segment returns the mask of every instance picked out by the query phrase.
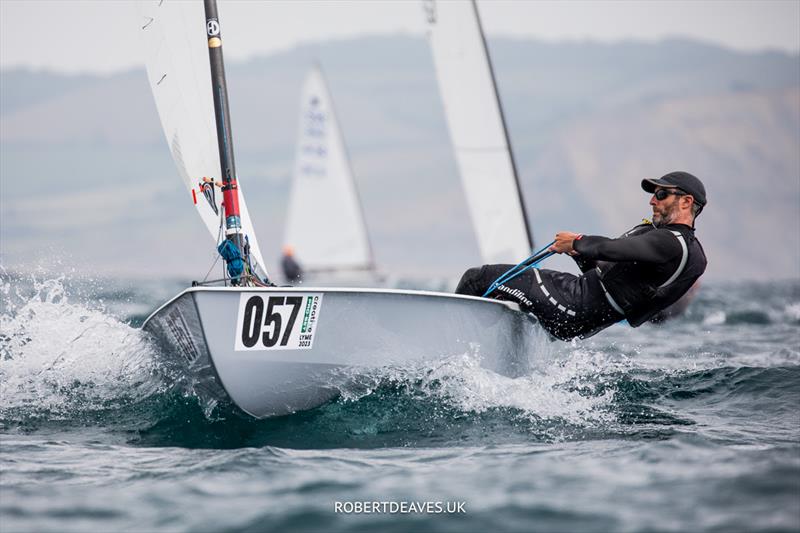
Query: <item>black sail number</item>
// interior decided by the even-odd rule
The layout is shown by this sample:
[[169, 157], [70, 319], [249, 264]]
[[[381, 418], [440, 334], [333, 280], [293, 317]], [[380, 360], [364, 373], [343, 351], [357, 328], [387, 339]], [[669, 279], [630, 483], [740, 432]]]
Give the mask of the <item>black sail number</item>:
[[292, 306], [292, 309], [290, 317], [288, 321], [287, 327], [281, 340], [281, 346], [286, 346], [289, 340], [297, 316], [302, 303], [303, 297], [296, 296], [298, 297], [286, 297], [286, 304]]
[[279, 338], [282, 319], [280, 313], [274, 311], [274, 306], [282, 306], [284, 303], [284, 297], [277, 297], [273, 296], [268, 298], [267, 310], [264, 324], [265, 328], [271, 329], [269, 331], [265, 331], [263, 335], [263, 344], [268, 347], [274, 347]]
[[263, 299], [259, 296], [253, 296], [245, 303], [242, 332], [242, 342], [245, 347], [252, 348], [256, 343], [260, 335], [262, 317], [264, 308]]
[[[255, 294], [245, 303], [241, 337], [243, 345], [248, 348], [254, 348], [259, 339], [266, 348], [272, 348], [280, 341], [280, 346], [287, 346], [303, 301], [303, 296], [267, 296], [266, 313], [264, 306], [264, 298]], [[290, 306], [289, 316], [284, 329], [283, 324], [285, 317], [280, 308]]]

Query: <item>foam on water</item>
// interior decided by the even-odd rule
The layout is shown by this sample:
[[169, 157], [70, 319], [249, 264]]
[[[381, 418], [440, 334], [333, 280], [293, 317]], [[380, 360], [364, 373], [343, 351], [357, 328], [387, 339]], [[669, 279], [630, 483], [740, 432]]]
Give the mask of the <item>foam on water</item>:
[[719, 325], [724, 324], [726, 320], [726, 315], [724, 311], [714, 311], [706, 316], [703, 320], [703, 324], [708, 326]]
[[784, 312], [789, 319], [795, 322], [800, 322], [800, 302], [797, 302], [790, 304], [785, 307]]
[[[343, 402], [359, 401], [387, 384], [402, 388], [406, 395], [444, 404], [463, 413], [478, 414], [497, 409], [518, 411], [518, 415], [532, 419], [555, 420], [578, 425], [605, 423], [613, 418], [608, 409], [616, 391], [604, 374], [628, 366], [624, 359], [612, 358], [601, 352], [581, 349], [572, 344], [555, 351], [548, 341], [530, 353], [534, 368], [528, 375], [512, 378], [501, 375], [482, 366], [482, 357], [479, 347], [462, 354], [400, 367], [387, 367], [369, 370], [351, 368], [344, 371], [349, 377], [348, 385], [339, 388]], [[542, 357], [543, 352], [550, 352], [547, 357]]]
[[10, 280], [2, 280], [3, 305], [0, 320], [0, 416], [6, 420], [41, 415], [49, 418], [70, 417], [76, 413], [109, 408], [149, 396], [162, 385], [156, 375], [154, 353], [140, 330], [133, 328], [86, 302], [70, 302], [62, 278], [40, 281], [31, 279], [32, 291], [12, 290]]

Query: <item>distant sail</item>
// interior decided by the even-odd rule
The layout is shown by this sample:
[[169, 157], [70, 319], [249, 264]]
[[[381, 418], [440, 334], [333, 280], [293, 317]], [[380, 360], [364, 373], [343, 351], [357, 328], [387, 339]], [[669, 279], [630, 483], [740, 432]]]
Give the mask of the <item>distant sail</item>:
[[[218, 150], [207, 43], [204, 29], [206, 24], [203, 3], [174, 0], [140, 0], [138, 4], [140, 16], [140, 31], [145, 54], [148, 77], [166, 138], [176, 166], [190, 194], [189, 199], [193, 203], [210, 233], [218, 242], [225, 238], [224, 225], [220, 232], [221, 192], [209, 186], [204, 187], [200, 184], [205, 176], [216, 181], [222, 181]], [[239, 181], [239, 201], [242, 229], [249, 242], [252, 256], [263, 270], [265, 264], [258, 245], [241, 186]]]
[[302, 93], [296, 159], [289, 205], [285, 244], [293, 247], [297, 258], [305, 271], [358, 270], [374, 268], [374, 262], [354, 179], [330, 96], [320, 69], [315, 66], [307, 76]]
[[533, 244], [526, 218], [512, 156], [489, 58], [475, 2], [423, 0], [423, 4], [429, 27], [429, 36], [441, 94], [454, 150], [482, 259], [487, 263], [516, 263], [529, 255]]

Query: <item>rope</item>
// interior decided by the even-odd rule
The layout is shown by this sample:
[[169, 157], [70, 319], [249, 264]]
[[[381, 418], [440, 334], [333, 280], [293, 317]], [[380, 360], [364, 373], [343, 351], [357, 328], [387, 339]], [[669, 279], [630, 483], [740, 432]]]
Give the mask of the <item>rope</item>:
[[483, 297], [487, 297], [500, 285], [520, 275], [535, 266], [556, 253], [547, 249], [555, 243], [553, 241], [510, 269], [500, 276], [494, 281], [483, 295]]
[[[263, 282], [258, 276], [254, 270], [252, 264], [250, 255], [248, 252], [243, 258], [244, 267], [244, 271], [242, 275], [239, 279], [242, 286], [252, 285], [262, 287], [267, 287], [274, 286], [267, 277]], [[224, 209], [220, 209], [220, 218], [216, 243], [218, 246], [222, 241], [224, 224], [225, 220]], [[210, 274], [220, 259], [221, 255], [217, 253], [214, 261], [202, 281], [197, 284], [201, 285], [206, 284]], [[212, 282], [223, 281], [226, 287], [231, 279], [227, 273], [224, 262], [222, 263], [222, 278], [219, 280], [212, 280]], [[249, 249], [249, 240], [245, 234], [246, 245]], [[220, 207], [224, 207], [223, 203]]]
[[[218, 245], [220, 242], [220, 238], [222, 234], [222, 229], [224, 221], [224, 211], [220, 209], [220, 222], [218, 230], [218, 234], [216, 238], [216, 244]], [[215, 259], [204, 278], [201, 284], [206, 283], [211, 272], [219, 260], [220, 256], [217, 252]], [[224, 264], [223, 267], [223, 277], [225, 280], [227, 286], [227, 280], [226, 278]]]

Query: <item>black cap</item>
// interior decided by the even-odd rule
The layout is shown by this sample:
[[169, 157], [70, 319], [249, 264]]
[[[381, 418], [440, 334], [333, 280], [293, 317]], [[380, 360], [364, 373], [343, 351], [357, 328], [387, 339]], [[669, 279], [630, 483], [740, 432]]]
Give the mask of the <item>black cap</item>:
[[644, 190], [649, 193], [654, 193], [657, 187], [678, 188], [691, 195], [694, 199], [696, 203], [702, 207], [706, 205], [706, 194], [704, 186], [700, 180], [692, 174], [681, 171], [676, 171], [667, 174], [657, 179], [643, 179], [641, 185]]

